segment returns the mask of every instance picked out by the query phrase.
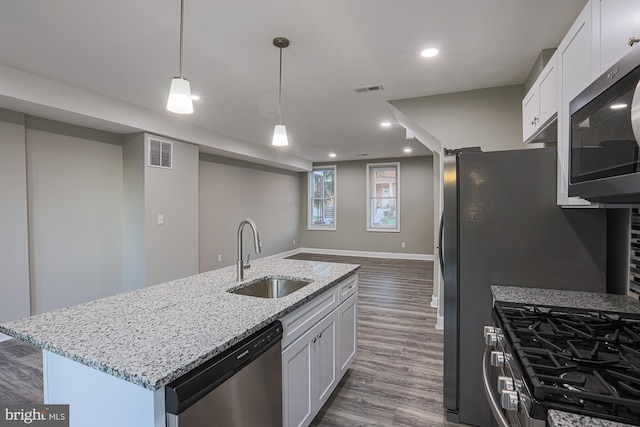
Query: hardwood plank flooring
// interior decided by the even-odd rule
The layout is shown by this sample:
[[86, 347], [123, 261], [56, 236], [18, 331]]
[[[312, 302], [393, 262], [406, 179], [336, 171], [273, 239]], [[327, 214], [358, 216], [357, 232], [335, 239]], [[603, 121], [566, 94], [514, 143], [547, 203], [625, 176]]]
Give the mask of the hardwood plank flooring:
[[21, 404], [43, 404], [42, 354], [41, 349], [30, 345], [15, 339], [11, 339], [6, 341], [0, 342], [0, 403], [4, 405]]
[[305, 254], [297, 254], [292, 259], [353, 263], [362, 265], [359, 272], [358, 318], [358, 353], [357, 358], [324, 407], [312, 422], [313, 427], [348, 427], [460, 426], [445, 420], [442, 398], [443, 366], [443, 332], [435, 329], [436, 309], [430, 307], [432, 291], [433, 263], [429, 261], [396, 260]]

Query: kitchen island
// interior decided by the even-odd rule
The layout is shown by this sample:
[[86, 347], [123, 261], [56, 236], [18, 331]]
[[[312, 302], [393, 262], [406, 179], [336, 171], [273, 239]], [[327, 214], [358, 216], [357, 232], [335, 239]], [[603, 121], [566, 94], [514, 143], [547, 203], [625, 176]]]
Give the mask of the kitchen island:
[[[635, 315], [640, 314], [640, 303], [629, 296], [587, 292], [508, 286], [499, 286], [493, 285], [491, 289], [494, 301], [529, 305], [557, 307], [586, 310], [597, 312], [622, 313]], [[628, 424], [558, 410], [550, 409], [547, 413], [548, 425], [552, 427], [587, 426], [608, 427], [632, 427]]]
[[[1, 332], [42, 348], [44, 374], [45, 402], [52, 404], [71, 404], [71, 425], [84, 425], [73, 420], [91, 420], [91, 426], [165, 426], [164, 386], [274, 321], [281, 318], [357, 272], [359, 265], [277, 259], [254, 260], [242, 283], [237, 282], [235, 266], [212, 271], [118, 295], [0, 325]], [[228, 292], [269, 276], [312, 281], [309, 285], [285, 297], [274, 299], [249, 297]]]

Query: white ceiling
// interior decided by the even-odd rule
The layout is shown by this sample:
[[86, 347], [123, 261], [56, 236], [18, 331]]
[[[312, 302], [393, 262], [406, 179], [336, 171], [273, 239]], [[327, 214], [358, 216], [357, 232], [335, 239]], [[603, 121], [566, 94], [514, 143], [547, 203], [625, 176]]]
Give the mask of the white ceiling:
[[[277, 123], [278, 49], [271, 44], [275, 36], [289, 37], [291, 44], [283, 53], [283, 119], [289, 134], [290, 146], [280, 151], [309, 161], [326, 161], [329, 150], [338, 153], [338, 160], [354, 159], [357, 154], [368, 153], [370, 158], [405, 156], [401, 149], [411, 145], [414, 155], [430, 153], [415, 140], [406, 140], [404, 130], [398, 124], [386, 129], [379, 128], [380, 121], [395, 119], [386, 101], [406, 98], [523, 83], [541, 49], [556, 47], [587, 0], [324, 0], [245, 0], [237, 1], [185, 0], [184, 76], [190, 80], [193, 93], [202, 96], [192, 116], [176, 116], [164, 110], [171, 77], [178, 74], [180, 0], [113, 0], [100, 2], [81, 0], [14, 0], [0, 4], [0, 64], [145, 109], [168, 122], [192, 125], [205, 131], [262, 146], [262, 150], [277, 150], [270, 147], [273, 125]], [[89, 112], [67, 121], [125, 133], [138, 127], [91, 119]], [[0, 90], [0, 108], [21, 109], [20, 96], [8, 96]], [[420, 58], [419, 51], [432, 45], [440, 49], [440, 55], [431, 59]], [[381, 84], [384, 91], [357, 95], [355, 88]], [[57, 118], [55, 108], [41, 115]]]

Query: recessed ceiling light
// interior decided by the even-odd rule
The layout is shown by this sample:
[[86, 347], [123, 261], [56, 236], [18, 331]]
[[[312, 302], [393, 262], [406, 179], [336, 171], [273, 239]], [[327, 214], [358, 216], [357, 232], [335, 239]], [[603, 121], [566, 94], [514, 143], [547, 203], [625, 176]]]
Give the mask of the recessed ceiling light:
[[613, 110], [617, 110], [626, 108], [628, 105], [625, 103], [616, 103], [618, 104], [613, 104], [609, 107]]
[[412, 149], [410, 148], [404, 148], [404, 150], [402, 150], [406, 153], [408, 153], [412, 152]]
[[436, 56], [439, 52], [439, 50], [435, 48], [426, 48], [428, 49], [424, 49], [421, 53], [421, 56], [427, 58]]
[[382, 127], [390, 127], [391, 125], [391, 123], [389, 122], [381, 122], [380, 125]]
[[329, 153], [329, 157], [334, 158], [336, 157], [336, 153]]
[[196, 101], [200, 100], [200, 96], [196, 95], [193, 95], [192, 93], [191, 98], [192, 100]]

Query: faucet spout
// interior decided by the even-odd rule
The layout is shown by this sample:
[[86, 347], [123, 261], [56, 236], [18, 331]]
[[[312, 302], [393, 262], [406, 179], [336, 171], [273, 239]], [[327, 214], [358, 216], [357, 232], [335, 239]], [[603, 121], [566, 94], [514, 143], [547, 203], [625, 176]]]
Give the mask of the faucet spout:
[[261, 243], [255, 222], [250, 219], [246, 219], [240, 222], [237, 234], [237, 280], [241, 282], [244, 278], [244, 269], [249, 268], [250, 264], [244, 265], [243, 256], [243, 241], [242, 237], [244, 226], [248, 224], [252, 230], [253, 236], [255, 253], [261, 253]]

